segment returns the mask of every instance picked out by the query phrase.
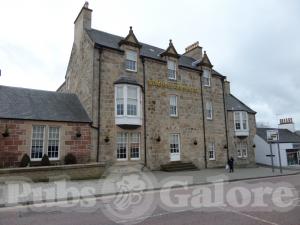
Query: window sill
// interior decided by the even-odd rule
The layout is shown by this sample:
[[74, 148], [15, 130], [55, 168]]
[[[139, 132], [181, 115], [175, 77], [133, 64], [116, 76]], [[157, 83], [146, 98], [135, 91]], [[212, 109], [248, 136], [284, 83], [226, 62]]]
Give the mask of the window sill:
[[212, 121], [214, 119], [212, 118], [206, 118], [207, 120]]
[[209, 159], [209, 161], [215, 161], [217, 159], [213, 158], [215, 159]]
[[131, 72], [135, 72], [136, 74], [137, 70], [134, 70], [126, 69], [126, 71]]
[[249, 136], [249, 130], [235, 130], [235, 136], [242, 136], [246, 137]]
[[171, 118], [178, 118], [178, 115], [170, 115]]

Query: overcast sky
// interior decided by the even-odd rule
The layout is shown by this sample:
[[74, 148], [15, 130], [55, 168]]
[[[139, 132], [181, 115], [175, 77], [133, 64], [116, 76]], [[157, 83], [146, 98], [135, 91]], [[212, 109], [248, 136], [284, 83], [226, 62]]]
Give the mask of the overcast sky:
[[[185, 47], [196, 41], [207, 51], [208, 55], [216, 70], [227, 76], [231, 84], [232, 93], [257, 112], [257, 122], [264, 122], [275, 127], [278, 119], [284, 117], [293, 117], [297, 128], [300, 130], [300, 1], [294, 0], [189, 0], [171, 0], [167, 1], [157, 0], [89, 0], [90, 8], [93, 9], [92, 27], [104, 31], [126, 37], [131, 24], [139, 41], [151, 44], [163, 48], [168, 47], [168, 41], [171, 37], [178, 53], [183, 53]], [[0, 79], [0, 84], [5, 85], [50, 90], [56, 90], [64, 80], [65, 75], [73, 40], [73, 23], [83, 4], [84, 0], [25, 0], [0, 0], [0, 68], [2, 72]]]

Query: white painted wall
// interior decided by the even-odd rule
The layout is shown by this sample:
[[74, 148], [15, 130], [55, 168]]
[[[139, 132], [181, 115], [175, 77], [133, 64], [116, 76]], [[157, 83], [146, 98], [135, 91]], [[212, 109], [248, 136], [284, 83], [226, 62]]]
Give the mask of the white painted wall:
[[[267, 157], [266, 155], [270, 155], [270, 145], [257, 135], [255, 135], [254, 140], [254, 142], [256, 146], [255, 150], [255, 154], [256, 162], [259, 163], [267, 165], [271, 165], [271, 157]], [[280, 143], [279, 145], [281, 160], [282, 166], [288, 166], [287, 162], [286, 149], [292, 149], [294, 144], [290, 143]], [[278, 150], [277, 144], [272, 144], [272, 151], [274, 156], [275, 154], [275, 157], [273, 157], [274, 165], [279, 167], [279, 163]]]

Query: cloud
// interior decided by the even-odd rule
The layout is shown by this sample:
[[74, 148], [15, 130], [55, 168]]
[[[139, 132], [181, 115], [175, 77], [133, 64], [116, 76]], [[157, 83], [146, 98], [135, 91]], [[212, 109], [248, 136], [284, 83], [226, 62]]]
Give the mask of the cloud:
[[[182, 53], [185, 47], [196, 41], [207, 51], [215, 69], [227, 76], [231, 83], [231, 89], [233, 93], [257, 112], [257, 121], [263, 121], [276, 126], [278, 118], [288, 115], [293, 116], [300, 130], [300, 89], [300, 53], [300, 29], [300, 2], [296, 0], [279, 1], [267, 0], [251, 0], [246, 1], [234, 0], [214, 0], [208, 1], [191, 0], [187, 1], [175, 0], [171, 1], [151, 0], [120, 0], [102, 1], [90, 0], [90, 6], [93, 10], [92, 27], [122, 36], [127, 34], [129, 26], [132, 25], [136, 36], [140, 41], [164, 48], [168, 47], [168, 41], [171, 37], [177, 50]], [[84, 1], [80, 0], [47, 0], [43, 1], [33, 0], [22, 1], [11, 0], [1, 2], [0, 15], [0, 66], [2, 73], [0, 84], [54, 90], [63, 82], [73, 40], [73, 23]]]

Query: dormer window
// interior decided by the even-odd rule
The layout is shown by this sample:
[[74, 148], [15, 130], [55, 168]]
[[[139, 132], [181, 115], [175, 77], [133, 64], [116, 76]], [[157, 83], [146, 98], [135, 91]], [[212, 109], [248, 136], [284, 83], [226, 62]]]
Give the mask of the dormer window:
[[168, 60], [167, 62], [168, 70], [168, 79], [172, 80], [176, 80], [176, 62], [172, 60]]
[[209, 87], [211, 86], [211, 75], [210, 70], [206, 69], [204, 69], [203, 72], [203, 85]]
[[136, 72], [137, 70], [137, 52], [135, 51], [129, 50], [127, 51], [126, 52], [126, 70]]

